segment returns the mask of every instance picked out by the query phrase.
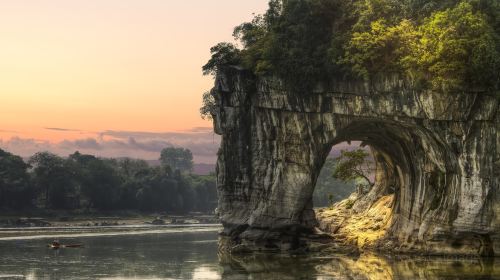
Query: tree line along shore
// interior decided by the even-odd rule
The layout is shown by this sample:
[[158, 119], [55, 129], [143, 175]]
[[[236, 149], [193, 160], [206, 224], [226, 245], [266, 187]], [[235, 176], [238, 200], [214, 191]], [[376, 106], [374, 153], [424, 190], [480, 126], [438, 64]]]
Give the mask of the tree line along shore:
[[141, 213], [165, 213], [179, 215], [185, 215], [192, 212], [213, 214], [217, 203], [215, 175], [200, 175], [192, 174], [193, 158], [189, 150], [181, 148], [165, 148], [159, 156], [161, 164], [157, 166], [151, 166], [145, 160], [129, 159], [107, 159], [76, 152], [64, 158], [48, 152], [38, 152], [27, 160], [0, 149], [0, 208], [3, 213], [13, 213], [48, 216], [63, 212], [73, 215], [88, 215], [94, 213], [118, 212]]

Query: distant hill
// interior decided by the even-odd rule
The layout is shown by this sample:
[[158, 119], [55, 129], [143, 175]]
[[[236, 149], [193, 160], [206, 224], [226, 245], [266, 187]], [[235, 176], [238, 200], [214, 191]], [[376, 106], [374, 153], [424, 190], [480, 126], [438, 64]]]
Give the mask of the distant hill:
[[[197, 175], [208, 175], [211, 173], [215, 172], [215, 164], [198, 163], [194, 163], [193, 166], [193, 173]], [[160, 165], [160, 161], [158, 160], [146, 160], [146, 162], [152, 166], [158, 166]]]
[[197, 175], [208, 175], [215, 172], [215, 164], [196, 163], [193, 166], [193, 173]]
[[156, 166], [154, 167], [159, 166], [160, 166], [161, 162], [160, 164], [160, 160], [144, 160], [151, 166]]

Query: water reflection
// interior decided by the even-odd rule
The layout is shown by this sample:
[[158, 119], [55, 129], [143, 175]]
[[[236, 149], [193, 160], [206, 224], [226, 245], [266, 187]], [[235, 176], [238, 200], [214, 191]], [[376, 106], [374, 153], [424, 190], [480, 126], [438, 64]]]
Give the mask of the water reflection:
[[198, 279], [219, 279], [220, 275], [217, 258], [217, 228], [210, 232], [193, 230], [192, 232], [166, 232], [155, 234], [112, 236], [81, 237], [76, 240], [62, 240], [63, 243], [83, 242], [86, 248], [54, 250], [44, 247], [51, 239], [30, 239], [22, 241], [0, 241], [0, 279], [5, 275], [21, 275], [25, 277], [20, 279]]
[[500, 262], [493, 259], [463, 259], [428, 257], [430, 258], [418, 257], [396, 258], [370, 254], [364, 254], [358, 257], [336, 256], [331, 258], [309, 257], [292, 257], [277, 255], [235, 256], [220, 256], [221, 265], [223, 269], [222, 278], [234, 280], [243, 279], [315, 279], [319, 280], [328, 279], [394, 280], [403, 279], [500, 279]]
[[0, 241], [0, 279], [107, 279], [113, 280], [134, 279], [226, 279], [230, 280], [249, 279], [368, 279], [372, 280], [425, 279], [500, 279], [500, 262], [490, 259], [396, 258], [366, 254], [358, 257], [339, 256], [331, 257], [315, 257], [280, 255], [258, 255], [239, 256], [217, 255], [217, 230], [209, 231], [193, 228], [189, 231], [153, 233], [149, 234], [102, 236], [83, 236], [75, 240], [62, 240], [83, 242], [87, 247], [80, 249], [67, 249], [55, 251], [45, 247], [49, 239], [6, 240]]
[[243, 279], [318, 279], [318, 271], [316, 267], [322, 264], [327, 264], [326, 260], [317, 259], [302, 257], [297, 257], [281, 255], [259, 255], [249, 256], [236, 256], [220, 255], [220, 262], [222, 269], [222, 279], [234, 280]]

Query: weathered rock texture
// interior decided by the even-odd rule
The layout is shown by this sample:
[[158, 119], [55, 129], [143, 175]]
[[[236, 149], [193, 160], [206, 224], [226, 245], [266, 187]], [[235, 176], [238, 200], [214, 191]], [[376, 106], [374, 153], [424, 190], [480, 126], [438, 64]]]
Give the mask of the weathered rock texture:
[[448, 94], [414, 90], [410, 83], [397, 77], [380, 78], [369, 83], [353, 81], [333, 81], [330, 86], [308, 93], [292, 94], [276, 79], [255, 77], [233, 67], [219, 73], [214, 90], [217, 106], [214, 122], [215, 132], [222, 136], [217, 169], [219, 200], [218, 212], [224, 227], [222, 249], [229, 250], [240, 248], [269, 249], [291, 249], [301, 245], [300, 234], [310, 232], [317, 224], [312, 203], [312, 195], [317, 177], [324, 162], [332, 147], [337, 143], [354, 140], [364, 142], [374, 150], [377, 167], [376, 185], [368, 195], [374, 201], [383, 196], [394, 192], [393, 219], [385, 239], [401, 250], [413, 250], [429, 253], [474, 254], [489, 255], [500, 254], [500, 130], [499, 102], [496, 93], [482, 92], [460, 92]]

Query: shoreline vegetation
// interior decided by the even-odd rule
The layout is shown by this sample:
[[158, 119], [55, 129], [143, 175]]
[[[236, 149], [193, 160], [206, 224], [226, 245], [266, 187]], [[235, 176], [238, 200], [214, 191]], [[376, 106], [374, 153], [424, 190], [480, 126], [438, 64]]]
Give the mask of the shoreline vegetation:
[[[181, 148], [165, 148], [159, 156], [160, 166], [152, 166], [144, 160], [132, 159], [113, 159], [101, 158], [76, 152], [67, 157], [63, 157], [47, 152], [36, 153], [26, 161], [21, 157], [0, 149], [0, 209], [4, 217], [7, 212], [18, 218], [22, 216], [47, 218], [58, 217], [67, 217], [91, 215], [103, 216], [103, 213], [123, 213], [127, 215], [137, 216], [137, 213], [167, 213], [181, 216], [193, 213], [214, 213], [217, 203], [216, 179], [214, 174], [206, 175], [192, 174], [193, 162], [191, 151]], [[8, 219], [7, 224], [24, 224], [37, 223], [36, 220], [25, 221]], [[0, 216], [0, 227], [3, 222]]]

